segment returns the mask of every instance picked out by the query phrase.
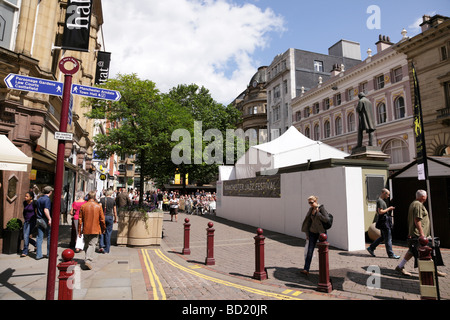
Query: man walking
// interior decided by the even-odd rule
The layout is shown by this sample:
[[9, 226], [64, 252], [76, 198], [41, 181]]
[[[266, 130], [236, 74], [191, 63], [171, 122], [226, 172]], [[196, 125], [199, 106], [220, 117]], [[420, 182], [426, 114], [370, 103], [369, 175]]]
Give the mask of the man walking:
[[38, 232], [36, 240], [36, 259], [38, 260], [43, 258], [42, 245], [45, 234], [47, 237], [47, 258], [50, 251], [51, 227], [52, 220], [51, 217], [51, 209], [52, 205], [50, 197], [54, 189], [50, 186], [46, 186], [42, 191], [43, 195], [36, 200], [36, 215], [37, 217], [36, 224]]
[[[412, 257], [418, 258], [419, 237], [424, 237], [428, 238], [430, 235], [430, 221], [428, 212], [424, 204], [427, 199], [427, 192], [423, 190], [418, 190], [416, 193], [416, 199], [410, 205], [408, 212], [408, 245], [409, 249], [395, 270], [405, 276], [411, 276], [412, 274], [403, 269], [405, 265]], [[437, 271], [438, 276], [446, 276], [444, 272]]]
[[105, 217], [101, 205], [95, 201], [96, 197], [96, 191], [91, 191], [88, 195], [88, 202], [81, 207], [79, 216], [78, 233], [80, 236], [83, 235], [85, 244], [84, 248], [85, 254], [85, 265], [87, 269], [92, 269], [92, 264], [96, 246], [98, 242], [99, 235], [104, 233], [106, 228]]
[[381, 190], [381, 194], [376, 203], [376, 210], [378, 217], [376, 227], [381, 231], [381, 236], [372, 243], [367, 249], [368, 252], [374, 257], [375, 257], [374, 251], [380, 243], [384, 240], [385, 244], [386, 251], [389, 258], [398, 259], [401, 257], [394, 254], [392, 248], [392, 227], [393, 229], [392, 213], [395, 208], [393, 206], [387, 207], [385, 200], [389, 198], [391, 192], [385, 188]]
[[130, 204], [130, 199], [128, 195], [123, 188], [122, 188], [120, 193], [116, 196], [116, 200], [117, 208], [121, 208], [125, 206]]

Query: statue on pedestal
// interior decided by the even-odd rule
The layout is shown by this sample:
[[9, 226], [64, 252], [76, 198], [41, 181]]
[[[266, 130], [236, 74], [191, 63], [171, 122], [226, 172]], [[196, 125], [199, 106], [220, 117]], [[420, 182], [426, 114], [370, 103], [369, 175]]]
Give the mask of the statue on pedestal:
[[374, 131], [376, 130], [373, 116], [372, 103], [366, 98], [364, 93], [358, 93], [359, 101], [358, 105], [356, 109], [358, 113], [359, 118], [358, 131], [358, 140], [356, 148], [362, 148], [363, 132], [364, 131], [369, 134], [369, 139], [368, 146], [373, 146], [373, 141]]

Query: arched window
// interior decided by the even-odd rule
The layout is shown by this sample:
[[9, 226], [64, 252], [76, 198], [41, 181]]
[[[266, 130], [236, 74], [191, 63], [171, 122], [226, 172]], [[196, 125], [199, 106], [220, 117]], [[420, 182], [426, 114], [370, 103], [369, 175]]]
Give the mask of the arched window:
[[403, 140], [397, 139], [392, 139], [384, 146], [383, 151], [385, 153], [390, 155], [390, 163], [392, 164], [401, 163], [405, 163], [410, 161], [409, 151], [408, 146]]
[[319, 139], [320, 141], [320, 128], [318, 124], [317, 123], [314, 127], [314, 140], [318, 141]]
[[331, 128], [330, 121], [328, 120], [326, 120], [324, 124], [324, 136], [325, 138], [329, 138], [331, 134]]
[[342, 118], [340, 116], [335, 119], [335, 134], [338, 135], [342, 134]]
[[395, 115], [396, 119], [400, 119], [405, 117], [406, 111], [404, 99], [403, 97], [399, 97], [394, 101], [395, 111]]
[[378, 124], [381, 124], [386, 122], [387, 118], [386, 106], [383, 102], [379, 104], [378, 103], [377, 110], [377, 116]]
[[355, 119], [355, 114], [352, 112], [348, 114], [347, 119], [347, 126], [348, 132], [352, 132], [356, 130]]
[[307, 127], [305, 129], [305, 136], [308, 138], [310, 138], [310, 129], [311, 128]]

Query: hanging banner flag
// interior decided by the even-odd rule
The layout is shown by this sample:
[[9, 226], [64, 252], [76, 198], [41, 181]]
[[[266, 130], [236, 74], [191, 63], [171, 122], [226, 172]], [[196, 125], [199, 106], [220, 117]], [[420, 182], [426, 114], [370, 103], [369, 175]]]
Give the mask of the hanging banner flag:
[[98, 85], [104, 84], [108, 81], [109, 77], [109, 72], [111, 56], [111, 53], [107, 52], [100, 51], [98, 52], [97, 63], [97, 67], [96, 71], [95, 84]]
[[68, 0], [68, 4], [66, 14], [66, 19], [64, 27], [64, 32], [62, 45], [62, 49], [69, 50], [88, 52], [89, 50], [91, 17], [92, 7], [92, 0]]
[[416, 70], [414, 64], [412, 64], [412, 68], [414, 85], [414, 99], [415, 97], [414, 106], [414, 129], [416, 141], [417, 162], [418, 174], [418, 180], [426, 180], [428, 176], [428, 169], [426, 149], [424, 129], [423, 126], [423, 119], [421, 102], [419, 85]]

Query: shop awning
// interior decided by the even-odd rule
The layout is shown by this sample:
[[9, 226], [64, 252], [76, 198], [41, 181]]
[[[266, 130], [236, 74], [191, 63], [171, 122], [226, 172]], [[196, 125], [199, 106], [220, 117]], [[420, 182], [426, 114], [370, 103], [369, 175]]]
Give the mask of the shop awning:
[[32, 158], [27, 156], [20, 150], [9, 140], [7, 136], [3, 135], [0, 135], [0, 170], [5, 171], [25, 171], [23, 172], [29, 171], [29, 166], [32, 162]]

